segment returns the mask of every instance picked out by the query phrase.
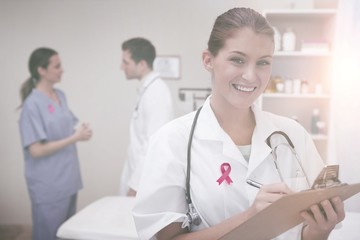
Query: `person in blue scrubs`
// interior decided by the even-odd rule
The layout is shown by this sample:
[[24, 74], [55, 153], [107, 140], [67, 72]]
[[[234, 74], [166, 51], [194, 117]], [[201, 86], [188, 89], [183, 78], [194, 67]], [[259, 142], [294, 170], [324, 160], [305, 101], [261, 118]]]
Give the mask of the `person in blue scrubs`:
[[32, 206], [33, 240], [49, 240], [56, 239], [56, 233], [59, 226], [76, 212], [77, 193], [82, 187], [82, 182], [76, 145], [77, 141], [88, 141], [92, 135], [92, 131], [88, 124], [84, 123], [75, 129], [78, 120], [68, 107], [65, 95], [62, 91], [53, 86], [60, 82], [63, 71], [59, 55], [55, 50], [48, 48], [38, 48], [31, 53], [28, 66], [31, 76], [22, 84], [20, 92], [22, 101], [19, 125], [25, 162], [25, 175]]

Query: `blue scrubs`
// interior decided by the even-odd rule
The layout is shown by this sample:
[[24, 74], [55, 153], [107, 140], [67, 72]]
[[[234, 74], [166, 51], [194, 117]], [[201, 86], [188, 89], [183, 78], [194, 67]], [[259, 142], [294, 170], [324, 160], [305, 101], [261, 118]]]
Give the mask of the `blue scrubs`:
[[74, 133], [74, 128], [78, 120], [68, 108], [65, 96], [62, 91], [55, 89], [57, 95], [61, 104], [56, 103], [40, 91], [33, 89], [31, 94], [27, 97], [23, 105], [20, 117], [19, 124], [25, 161], [25, 175], [30, 198], [32, 203], [33, 227], [33, 240], [47, 240], [56, 239], [56, 232], [58, 227], [75, 212], [76, 204], [76, 194], [82, 187], [82, 183], [77, 151], [75, 143], [62, 149], [51, 155], [35, 159], [31, 157], [28, 148], [31, 144], [36, 142], [61, 140], [70, 136]]

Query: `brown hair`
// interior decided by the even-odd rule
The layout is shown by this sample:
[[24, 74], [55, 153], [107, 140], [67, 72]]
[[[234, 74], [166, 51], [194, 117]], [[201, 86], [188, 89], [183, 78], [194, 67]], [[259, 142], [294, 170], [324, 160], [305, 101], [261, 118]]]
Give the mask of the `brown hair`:
[[224, 46], [226, 40], [232, 37], [233, 33], [237, 30], [241, 28], [247, 27], [251, 29], [256, 33], [260, 34], [264, 34], [268, 36], [273, 39], [274, 35], [273, 29], [266, 19], [259, 13], [252, 9], [248, 8], [233, 8], [222, 14], [218, 16], [214, 24], [208, 43], [208, 49], [214, 57], [216, 56], [221, 48]]
[[34, 50], [30, 56], [28, 66], [30, 74], [30, 76], [21, 86], [20, 90], [21, 102], [21, 106], [27, 97], [31, 92], [33, 88], [35, 88], [40, 78], [38, 71], [39, 66], [40, 67], [45, 69], [48, 67], [49, 61], [51, 57], [58, 54], [55, 50], [48, 48], [39, 48]]
[[153, 63], [156, 56], [156, 50], [152, 43], [148, 40], [144, 38], [136, 37], [138, 38], [133, 38], [126, 41], [122, 44], [122, 49], [123, 51], [128, 50], [131, 54], [131, 58], [136, 62], [134, 63], [138, 63], [142, 60], [146, 60], [145, 61], [150, 69], [153, 69]]

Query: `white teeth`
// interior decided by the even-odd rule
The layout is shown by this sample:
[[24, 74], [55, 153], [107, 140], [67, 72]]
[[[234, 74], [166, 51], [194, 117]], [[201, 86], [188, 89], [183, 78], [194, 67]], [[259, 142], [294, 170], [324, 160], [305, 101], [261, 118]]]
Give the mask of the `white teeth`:
[[245, 87], [237, 84], [233, 84], [233, 85], [237, 90], [245, 92], [251, 92], [255, 90], [255, 87]]

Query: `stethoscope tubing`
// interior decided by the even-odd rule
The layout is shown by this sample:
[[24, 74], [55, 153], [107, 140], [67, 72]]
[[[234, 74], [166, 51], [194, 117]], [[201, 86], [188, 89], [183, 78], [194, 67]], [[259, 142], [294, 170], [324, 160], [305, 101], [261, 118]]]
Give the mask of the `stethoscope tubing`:
[[150, 86], [151, 85], [158, 79], [160, 78], [157, 76], [151, 80], [149, 84], [145, 86], [139, 98], [135, 107], [135, 111], [137, 112], [139, 108], [140, 103], [143, 96], [147, 90]]

